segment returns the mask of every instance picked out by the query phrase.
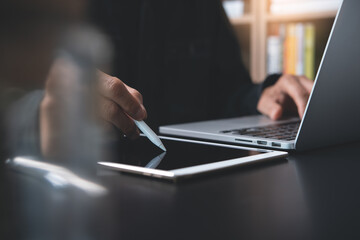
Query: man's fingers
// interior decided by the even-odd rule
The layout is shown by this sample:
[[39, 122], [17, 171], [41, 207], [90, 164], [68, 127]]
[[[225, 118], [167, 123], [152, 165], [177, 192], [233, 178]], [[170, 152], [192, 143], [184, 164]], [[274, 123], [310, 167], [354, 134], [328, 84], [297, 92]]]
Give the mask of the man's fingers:
[[312, 90], [314, 84], [315, 83], [306, 77], [302, 76], [299, 77], [300, 82], [308, 92], [310, 94]]
[[130, 87], [125, 84], [125, 85], [132, 96], [133, 95], [142, 105], [143, 103], [143, 98], [141, 93], [135, 89]]
[[115, 102], [131, 117], [137, 120], [141, 120], [145, 118], [146, 117], [146, 113], [145, 109], [142, 105], [128, 90], [125, 84], [118, 79], [114, 77], [110, 77], [112, 78], [106, 78], [103, 85], [103, 91], [102, 93], [107, 97]]
[[124, 113], [122, 109], [114, 102], [110, 100], [104, 98], [102, 99], [101, 110], [101, 115], [104, 120], [112, 124], [130, 138], [134, 138], [138, 136], [139, 135], [139, 131], [134, 122], [128, 115]]
[[[136, 97], [132, 95], [129, 91], [127, 86], [120, 80], [118, 78], [112, 77], [104, 73], [100, 74], [100, 91], [102, 95], [109, 99], [113, 101], [124, 110], [124, 112], [134, 119], [138, 120], [142, 120], [147, 117], [146, 111], [144, 107], [138, 98], [140, 98], [140, 94]], [[134, 92], [133, 90], [130, 91]]]
[[282, 86], [284, 93], [288, 94], [293, 100], [295, 103], [297, 107], [300, 118], [302, 118], [306, 107], [309, 95], [309, 93], [301, 83], [297, 77], [293, 76], [286, 75], [285, 77], [284, 75], [284, 79], [282, 82]]
[[280, 119], [283, 113], [283, 107], [277, 102], [275, 97], [271, 96], [271, 94], [268, 94], [264, 93], [263, 97], [260, 98], [258, 105], [258, 111], [274, 120], [276, 120]]

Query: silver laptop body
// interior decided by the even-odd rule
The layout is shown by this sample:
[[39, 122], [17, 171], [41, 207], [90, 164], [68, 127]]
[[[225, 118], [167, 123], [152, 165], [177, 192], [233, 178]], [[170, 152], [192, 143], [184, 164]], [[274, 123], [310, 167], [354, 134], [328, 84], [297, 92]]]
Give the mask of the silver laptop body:
[[[318, 71], [313, 89], [302, 121], [296, 118], [279, 121], [273, 121], [264, 116], [252, 116], [230, 119], [164, 126], [160, 127], [160, 133], [185, 137], [196, 138], [242, 144], [279, 149], [288, 149], [305, 150], [360, 140], [360, 31], [358, 27], [360, 23], [360, 0], [344, 0], [338, 12]], [[285, 126], [276, 137], [264, 137], [259, 130], [268, 132], [275, 125]], [[288, 131], [291, 125], [295, 125], [295, 134], [292, 139], [281, 137], [281, 133]]]

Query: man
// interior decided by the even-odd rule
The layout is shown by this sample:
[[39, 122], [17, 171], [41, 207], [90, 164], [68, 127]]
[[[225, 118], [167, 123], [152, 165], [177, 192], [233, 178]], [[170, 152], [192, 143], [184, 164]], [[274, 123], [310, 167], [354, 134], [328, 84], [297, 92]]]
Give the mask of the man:
[[[295, 112], [302, 118], [313, 83], [307, 78], [288, 75], [273, 75], [268, 77], [261, 86], [253, 84], [241, 58], [239, 46], [230, 24], [224, 13], [220, 0], [134, 0], [130, 1], [108, 0], [99, 1], [93, 0], [91, 19], [110, 36], [115, 44], [115, 56], [114, 71], [110, 74], [119, 78], [112, 77], [106, 74], [101, 74], [101, 79], [104, 87], [102, 93], [104, 97], [103, 108], [103, 118], [130, 137], [138, 135], [138, 131], [130, 117], [142, 120], [148, 114], [148, 123], [154, 128], [164, 124], [168, 124], [262, 113], [276, 120], [287, 114]], [[147, 114], [142, 103], [142, 96], [135, 90], [127, 86], [126, 83], [143, 93]]]
[[[151, 1], [147, 0], [119, 1], [106, 0], [108, 1], [93, 1], [92, 16], [101, 28], [109, 34], [115, 43], [115, 62], [113, 75], [120, 78], [114, 77], [99, 71], [100, 84], [99, 93], [102, 97], [102, 110], [101, 117], [109, 124], [115, 127], [130, 138], [136, 137], [139, 133], [132, 119], [142, 120], [149, 116], [147, 122], [154, 128], [164, 124], [219, 118], [259, 113], [257, 111], [276, 119], [296, 109], [301, 118], [312, 86], [311, 81], [302, 77], [273, 75], [266, 79], [263, 85], [253, 85], [250, 78], [241, 60], [239, 46], [228, 21], [218, 0], [178, 0], [174, 1], [158, 0]], [[45, 152], [52, 140], [53, 123], [56, 109], [56, 102], [60, 100], [52, 83], [59, 80], [56, 73], [62, 67], [54, 64], [47, 81], [44, 98], [37, 98], [40, 120], [38, 137], [41, 147], [41, 153]], [[120, 79], [139, 90], [144, 95], [146, 110], [142, 102], [143, 98], [139, 92], [125, 84]], [[35, 101], [31, 106], [37, 106]]]

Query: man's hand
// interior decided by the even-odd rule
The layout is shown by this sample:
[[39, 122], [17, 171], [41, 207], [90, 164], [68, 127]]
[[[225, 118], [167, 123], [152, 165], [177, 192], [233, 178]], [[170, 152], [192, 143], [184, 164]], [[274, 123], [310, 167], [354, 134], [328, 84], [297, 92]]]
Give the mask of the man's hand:
[[101, 104], [101, 116], [104, 120], [117, 128], [130, 138], [134, 138], [139, 135], [139, 131], [132, 119], [138, 120], [142, 120], [146, 118], [147, 114], [145, 109], [143, 105], [143, 99], [141, 94], [137, 90], [130, 87], [117, 78], [111, 76], [99, 71], [98, 75], [99, 77], [99, 83], [100, 85], [99, 90], [102, 97], [100, 98]]
[[277, 83], [272, 86], [265, 89], [260, 99], [257, 107], [258, 111], [274, 120], [279, 120], [283, 115], [298, 114], [301, 119], [304, 114], [308, 99], [311, 92], [313, 86], [313, 82], [307, 78], [302, 76], [284, 75], [277, 81]]
[[[77, 69], [69, 62], [62, 59], [57, 59], [52, 66], [47, 79], [44, 98], [41, 103], [40, 108], [40, 125], [41, 147], [42, 152], [45, 157], [50, 157], [55, 156], [59, 151], [59, 147], [62, 136], [62, 132], [64, 128], [64, 119], [67, 115], [66, 108], [72, 104], [72, 96], [83, 90], [83, 87], [78, 85], [74, 79], [79, 74]], [[139, 131], [132, 119], [138, 120], [142, 120], [146, 118], [147, 114], [142, 102], [142, 96], [138, 91], [128, 86], [117, 78], [108, 75], [102, 72], [98, 71], [99, 84], [98, 89], [98, 99], [100, 106], [98, 117], [103, 120], [104, 125], [112, 129], [117, 128], [129, 138], [135, 138], [139, 135]]]

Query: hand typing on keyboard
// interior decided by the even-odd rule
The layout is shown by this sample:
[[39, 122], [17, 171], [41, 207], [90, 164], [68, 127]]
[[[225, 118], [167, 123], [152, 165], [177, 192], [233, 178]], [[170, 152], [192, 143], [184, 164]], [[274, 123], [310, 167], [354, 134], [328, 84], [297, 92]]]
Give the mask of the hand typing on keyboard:
[[266, 88], [263, 92], [258, 103], [257, 107], [258, 111], [274, 120], [278, 120], [285, 115], [298, 114], [301, 119], [304, 114], [308, 99], [311, 92], [314, 82], [303, 76], [283, 75], [277, 82], [275, 85]]

